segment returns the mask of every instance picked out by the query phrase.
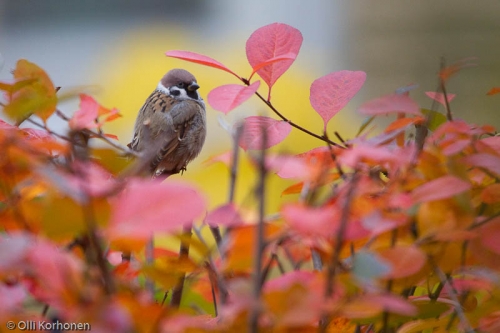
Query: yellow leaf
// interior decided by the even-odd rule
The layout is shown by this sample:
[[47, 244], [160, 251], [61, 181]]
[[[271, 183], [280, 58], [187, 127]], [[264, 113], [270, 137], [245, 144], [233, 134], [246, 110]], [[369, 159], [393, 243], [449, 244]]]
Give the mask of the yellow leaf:
[[18, 120], [26, 117], [32, 114], [36, 114], [45, 121], [52, 115], [56, 108], [57, 102], [56, 91], [52, 82], [44, 70], [39, 67], [35, 64], [21, 58], [17, 63], [16, 68], [13, 72], [15, 79], [19, 81], [29, 80], [22, 87], [8, 95], [8, 103], [4, 109], [5, 113], [10, 117]]

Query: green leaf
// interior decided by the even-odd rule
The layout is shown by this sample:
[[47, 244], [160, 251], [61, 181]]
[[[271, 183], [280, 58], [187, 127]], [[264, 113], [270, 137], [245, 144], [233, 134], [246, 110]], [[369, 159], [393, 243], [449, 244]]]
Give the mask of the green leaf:
[[354, 256], [353, 265], [353, 272], [355, 277], [362, 283], [372, 283], [374, 279], [382, 277], [391, 271], [391, 265], [381, 259], [373, 253], [366, 251], [360, 251]]
[[428, 118], [428, 127], [432, 132], [436, 129], [441, 125], [447, 121], [446, 116], [439, 112], [427, 109], [421, 109], [422, 113]]

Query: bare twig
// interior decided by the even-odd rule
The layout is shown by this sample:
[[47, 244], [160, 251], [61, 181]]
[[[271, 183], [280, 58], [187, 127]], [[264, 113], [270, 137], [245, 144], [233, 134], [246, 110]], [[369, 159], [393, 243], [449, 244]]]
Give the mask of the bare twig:
[[[222, 277], [218, 272], [212, 259], [209, 255], [206, 260], [207, 260], [205, 266], [209, 273], [209, 277], [213, 288], [217, 286], [219, 290], [219, 296], [222, 304], [225, 304], [228, 296], [228, 290], [226, 285]], [[207, 247], [208, 246], [201, 233], [199, 229], [194, 226], [192, 229], [200, 241]], [[217, 305], [214, 297], [214, 305], [217, 312]]]
[[[190, 240], [192, 233], [191, 229], [191, 225], [183, 227], [183, 231], [182, 236], [179, 253], [179, 260], [183, 260], [188, 258], [190, 245]], [[178, 282], [178, 283], [174, 288], [172, 293], [171, 306], [177, 308], [180, 306], [186, 274], [182, 272]]]
[[[440, 84], [440, 88], [443, 94], [445, 102], [446, 112], [447, 120], [449, 121], [453, 121], [453, 117], [452, 116], [448, 98], [445, 86], [445, 82], [443, 78], [440, 76], [439, 75]], [[445, 60], [443, 56], [441, 59], [441, 66], [440, 71], [442, 71], [445, 67]]]
[[[327, 267], [327, 273], [325, 291], [325, 299], [332, 297], [334, 290], [334, 280], [336, 272], [336, 268], [338, 264], [342, 247], [343, 245], [351, 208], [352, 201], [359, 178], [358, 170], [355, 170], [350, 181], [349, 187], [345, 196], [340, 219], [340, 224], [336, 235], [334, 248], [331, 260]], [[325, 333], [330, 322], [329, 314], [325, 313], [321, 319], [319, 327], [319, 332]]]
[[460, 302], [458, 298], [456, 289], [453, 286], [450, 277], [445, 275], [444, 273], [434, 261], [430, 256], [429, 261], [433, 267], [435, 272], [439, 278], [444, 287], [447, 282], [449, 285], [449, 295], [454, 304], [455, 312], [459, 318], [462, 325], [466, 333], [473, 333], [476, 331], [472, 327], [464, 313]]
[[254, 265], [253, 288], [253, 295], [255, 303], [249, 318], [250, 320], [249, 324], [250, 332], [254, 333], [258, 333], [258, 320], [261, 311], [259, 305], [262, 283], [262, 258], [265, 247], [264, 223], [265, 219], [265, 182], [267, 171], [265, 163], [265, 148], [267, 141], [267, 133], [265, 129], [262, 129], [262, 148], [259, 160], [259, 179], [256, 194], [258, 201], [258, 223], [256, 230]]
[[293, 122], [280, 113], [274, 106], [271, 102], [267, 100], [261, 95], [257, 92], [254, 93], [279, 117], [284, 121], [288, 122], [291, 126], [305, 133], [322, 141], [327, 142], [334, 146], [335, 146], [342, 148], [346, 148], [339, 144], [332, 141], [324, 137], [314, 133]]

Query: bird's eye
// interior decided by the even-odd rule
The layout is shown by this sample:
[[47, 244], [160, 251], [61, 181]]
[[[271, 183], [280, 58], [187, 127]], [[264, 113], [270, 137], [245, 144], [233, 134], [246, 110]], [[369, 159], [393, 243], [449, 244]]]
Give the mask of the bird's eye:
[[185, 83], [181, 83], [183, 82], [179, 83], [178, 82], [177, 87], [181, 88], [185, 88]]

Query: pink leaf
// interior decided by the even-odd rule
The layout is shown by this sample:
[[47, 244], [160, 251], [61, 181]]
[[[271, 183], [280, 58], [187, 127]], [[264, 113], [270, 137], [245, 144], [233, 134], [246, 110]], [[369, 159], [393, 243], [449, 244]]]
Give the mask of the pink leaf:
[[266, 164], [267, 168], [273, 170], [277, 171], [277, 175], [282, 178], [288, 179], [291, 178], [300, 179], [307, 178], [310, 172], [310, 170], [305, 160], [297, 156], [276, 156], [271, 155], [266, 157]]
[[64, 251], [52, 243], [39, 239], [31, 247], [26, 259], [30, 272], [35, 278], [28, 287], [32, 295], [39, 300], [64, 313], [69, 310], [69, 306], [77, 295], [82, 291], [84, 279], [83, 276], [83, 262], [71, 252]]
[[28, 296], [27, 292], [21, 284], [9, 285], [2, 283], [0, 285], [0, 319], [3, 320], [10, 316], [14, 316], [15, 313], [23, 313], [23, 303], [27, 301]]
[[317, 275], [313, 272], [307, 271], [298, 271], [294, 270], [286, 273], [280, 276], [267, 281], [264, 286], [264, 293], [268, 293], [272, 291], [281, 291], [289, 289], [295, 285], [309, 286], [314, 283]]
[[357, 110], [361, 113], [365, 115], [381, 115], [400, 112], [420, 116], [422, 116], [422, 114], [417, 103], [413, 101], [410, 97], [405, 95], [391, 94], [366, 102]]
[[283, 55], [281, 55], [274, 57], [255, 66], [253, 66], [253, 69], [251, 74], [248, 80], [250, 81], [253, 76], [256, 72], [262, 68], [274, 63], [277, 62], [285, 60], [295, 60], [297, 54], [290, 52]]
[[281, 210], [283, 217], [293, 230], [301, 234], [318, 237], [331, 237], [335, 228], [339, 224], [335, 221], [338, 221], [339, 215], [336, 209], [330, 206], [318, 207], [309, 207], [302, 204], [287, 204]]
[[[251, 149], [252, 150], [266, 149], [279, 143], [285, 139], [289, 134], [292, 128], [288, 122], [276, 120], [272, 118], [261, 116], [251, 116], [244, 119], [244, 129], [239, 145], [245, 150]], [[267, 135], [266, 143], [264, 147], [262, 141], [263, 131], [266, 131]]]
[[[444, 106], [446, 106], [445, 97], [444, 99], [444, 94], [442, 93], [430, 91], [424, 93], [430, 98], [436, 101]], [[456, 97], [456, 94], [448, 94], [446, 95], [449, 103], [450, 102]]]
[[220, 111], [226, 114], [232, 110], [240, 105], [248, 99], [256, 92], [260, 85], [260, 81], [256, 81], [249, 86], [245, 86], [236, 84], [231, 84], [220, 86], [212, 90], [208, 95], [208, 101], [212, 108], [216, 110]]
[[384, 311], [395, 313], [407, 316], [412, 316], [416, 315], [418, 311], [416, 307], [401, 297], [390, 294], [382, 294], [374, 295], [366, 294], [355, 298], [344, 307], [343, 310], [344, 315], [350, 318], [369, 318], [377, 315]]
[[470, 166], [484, 168], [496, 174], [500, 175], [500, 157], [493, 155], [485, 153], [478, 153], [476, 154], [470, 155], [463, 158], [463, 161]]
[[32, 140], [47, 141], [51, 141], [54, 139], [51, 134], [44, 130], [37, 129], [31, 128], [26, 128], [21, 130], [24, 134], [27, 140]]
[[497, 217], [491, 220], [488, 224], [484, 225], [479, 228], [482, 246], [483, 246], [496, 253], [496, 254], [500, 254], [500, 242], [498, 242], [500, 235], [500, 218]]
[[238, 75], [221, 63], [207, 56], [192, 52], [179, 50], [173, 50], [166, 52], [166, 56], [175, 58], [187, 61], [192, 62], [211, 67], [223, 70], [232, 74], [238, 78], [240, 78]]
[[[247, 58], [251, 66], [255, 69], [261, 67], [256, 71], [267, 84], [270, 90], [279, 77], [290, 67], [298, 54], [303, 40], [300, 31], [288, 25], [280, 23], [274, 23], [260, 28], [253, 33], [247, 41], [246, 48]], [[286, 55], [291, 59], [272, 63], [262, 68], [262, 64]]]
[[92, 97], [85, 94], [80, 94], [80, 108], [69, 121], [69, 125], [72, 130], [80, 130], [85, 128], [89, 129], [98, 127], [98, 125], [96, 121], [99, 114], [99, 105]]
[[229, 203], [221, 206], [210, 212], [208, 214], [205, 219], [205, 223], [211, 226], [218, 226], [233, 227], [242, 224], [243, 222], [240, 215], [236, 209], [235, 205], [233, 203]]
[[384, 310], [389, 312], [408, 316], [412, 316], [417, 314], [417, 308], [406, 300], [398, 296], [390, 294], [380, 295], [367, 295], [365, 299], [372, 304], [378, 304], [383, 307]]
[[479, 141], [487, 145], [493, 149], [497, 151], [500, 151], [500, 136], [489, 136], [491, 137], [487, 137], [480, 140]]
[[205, 209], [205, 202], [200, 193], [193, 187], [182, 183], [170, 181], [165, 183], [157, 181], [133, 179], [129, 182], [128, 186], [112, 205], [112, 212], [110, 224], [108, 231], [109, 236], [114, 239], [121, 238], [131, 238], [142, 240], [149, 238], [154, 232], [168, 232], [176, 230], [185, 224], [189, 224], [203, 213]]
[[353, 98], [363, 85], [366, 79], [366, 73], [361, 71], [350, 71], [345, 70], [331, 73], [316, 80], [312, 84], [310, 90], [310, 102], [313, 107], [324, 120], [324, 128], [326, 128], [327, 124], [331, 118], [344, 108], [349, 101]]
[[446, 199], [468, 190], [471, 188], [471, 184], [463, 180], [453, 176], [448, 175], [433, 180], [426, 183], [420, 186], [413, 190], [412, 195], [414, 203], [418, 203], [437, 200]]
[[216, 155], [210, 157], [206, 160], [203, 162], [207, 165], [211, 165], [217, 162], [220, 162], [226, 165], [226, 166], [230, 166], [231, 163], [232, 151], [226, 151], [226, 152]]

